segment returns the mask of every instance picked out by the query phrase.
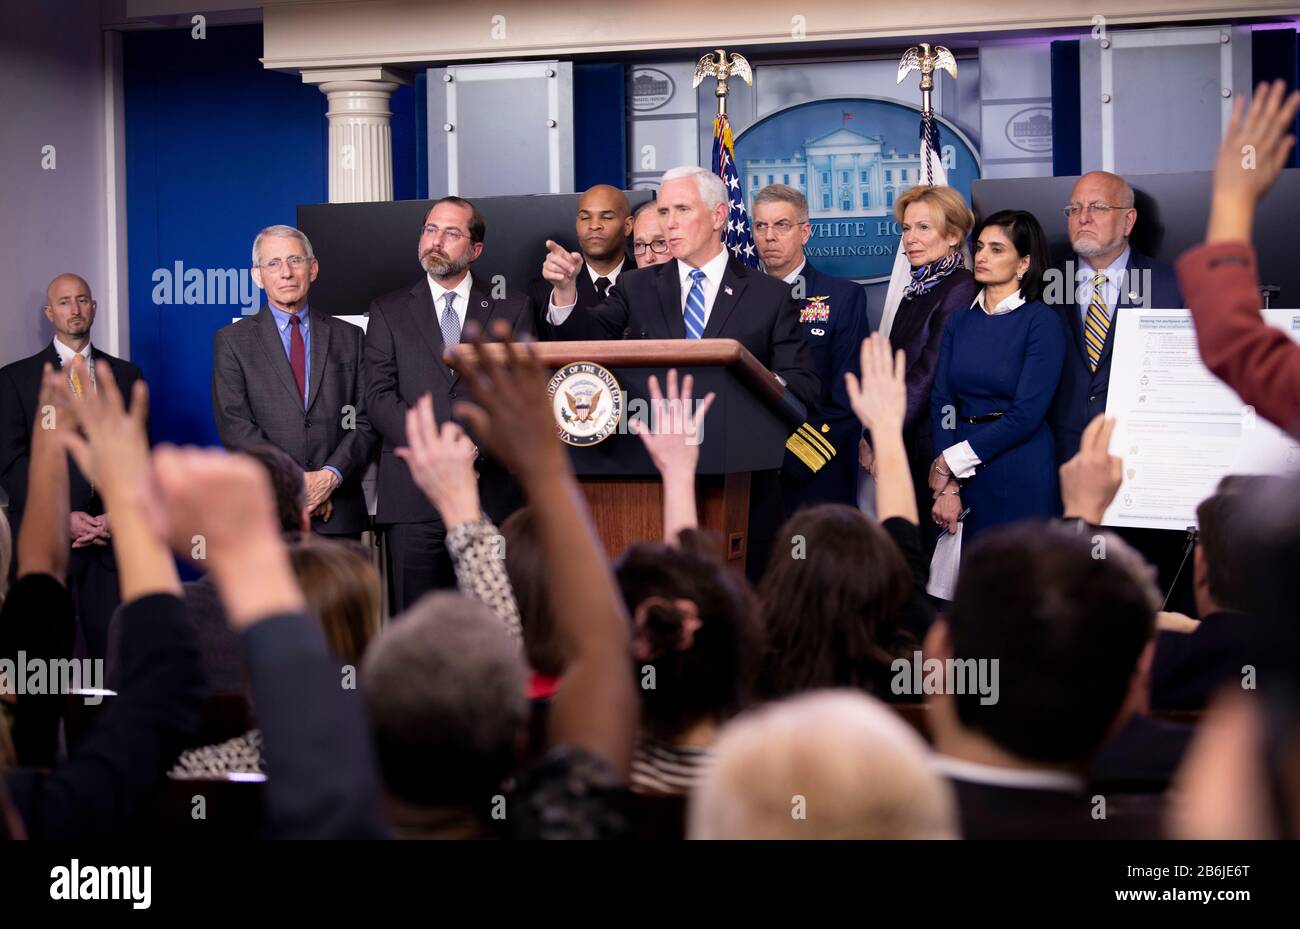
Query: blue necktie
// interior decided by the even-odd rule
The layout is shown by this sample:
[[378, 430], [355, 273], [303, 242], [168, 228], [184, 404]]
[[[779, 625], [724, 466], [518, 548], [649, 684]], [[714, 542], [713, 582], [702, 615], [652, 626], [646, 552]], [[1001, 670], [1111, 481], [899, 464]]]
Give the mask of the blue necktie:
[[687, 298], [684, 316], [686, 335], [688, 339], [701, 339], [705, 326], [705, 310], [703, 288], [703, 281], [706, 275], [701, 269], [694, 269], [689, 272], [693, 282]]
[[440, 322], [445, 347], [451, 347], [459, 344], [461, 329], [460, 320], [454, 308], [455, 292], [444, 294], [445, 305]]

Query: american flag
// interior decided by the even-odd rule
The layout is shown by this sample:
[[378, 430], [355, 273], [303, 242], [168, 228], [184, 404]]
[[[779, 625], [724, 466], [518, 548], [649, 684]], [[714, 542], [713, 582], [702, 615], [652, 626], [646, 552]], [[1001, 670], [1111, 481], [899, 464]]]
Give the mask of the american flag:
[[712, 153], [712, 169], [723, 181], [727, 189], [729, 200], [728, 216], [723, 238], [725, 245], [739, 261], [752, 268], [758, 268], [759, 262], [754, 245], [750, 220], [744, 205], [744, 196], [740, 178], [736, 169], [733, 136], [727, 116], [718, 114], [714, 121], [714, 141]]

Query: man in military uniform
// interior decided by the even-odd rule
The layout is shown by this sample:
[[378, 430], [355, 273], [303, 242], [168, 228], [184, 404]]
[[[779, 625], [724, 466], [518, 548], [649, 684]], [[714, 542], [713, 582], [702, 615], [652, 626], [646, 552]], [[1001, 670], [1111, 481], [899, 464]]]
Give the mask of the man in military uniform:
[[829, 502], [856, 506], [858, 463], [857, 450], [862, 428], [850, 406], [845, 381], [845, 372], [859, 373], [860, 345], [867, 335], [869, 326], [864, 289], [853, 281], [832, 277], [816, 270], [806, 259], [803, 250], [811, 235], [806, 197], [796, 189], [783, 184], [770, 184], [757, 193], [753, 207], [753, 233], [766, 273], [791, 285], [793, 295], [801, 309], [801, 330], [812, 352], [821, 387], [815, 408], [809, 410], [808, 420], [789, 439], [782, 473], [787, 514], [803, 506]]

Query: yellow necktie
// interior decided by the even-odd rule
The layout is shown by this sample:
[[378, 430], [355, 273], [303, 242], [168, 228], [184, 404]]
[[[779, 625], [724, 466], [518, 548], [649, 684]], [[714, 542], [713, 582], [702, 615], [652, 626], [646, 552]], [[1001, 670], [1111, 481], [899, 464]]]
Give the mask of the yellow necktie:
[[83, 388], [78, 374], [75, 368], [69, 362], [69, 379], [71, 388], [74, 394], [77, 399], [82, 399], [83, 395]]
[[1095, 372], [1098, 366], [1110, 324], [1104, 290], [1107, 280], [1105, 272], [1097, 272], [1093, 277], [1093, 296], [1085, 318], [1085, 342], [1091, 371]]

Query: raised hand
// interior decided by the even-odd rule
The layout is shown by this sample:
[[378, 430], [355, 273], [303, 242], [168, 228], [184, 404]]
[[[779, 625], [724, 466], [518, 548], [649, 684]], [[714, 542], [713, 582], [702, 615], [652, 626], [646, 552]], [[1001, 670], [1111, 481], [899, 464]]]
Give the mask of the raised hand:
[[905, 356], [903, 351], [892, 352], [887, 338], [878, 332], [863, 340], [860, 350], [860, 377], [846, 371], [845, 377], [851, 406], [858, 418], [872, 433], [874, 440], [880, 432], [901, 433], [906, 409]]
[[443, 422], [440, 428], [435, 420], [431, 395], [425, 394], [406, 414], [406, 433], [408, 446], [396, 448], [395, 454], [406, 462], [417, 485], [440, 513], [447, 529], [480, 518], [481, 512], [476, 476], [473, 464], [477, 456], [477, 449], [461, 427], [453, 422]]
[[543, 264], [542, 277], [553, 285], [552, 301], [556, 307], [568, 306], [576, 303], [577, 296], [576, 287], [577, 276], [581, 271], [585, 262], [580, 252], [568, 252], [558, 243], [548, 239], [545, 244], [548, 252]]
[[162, 446], [153, 454], [153, 472], [158, 495], [160, 528], [175, 552], [193, 559], [198, 551], [214, 576], [232, 626], [240, 628], [277, 613], [302, 611], [302, 596], [293, 577], [277, 519], [269, 479], [264, 469], [252, 458], [222, 451]]
[[[60, 436], [82, 472], [96, 486], [111, 512], [121, 500], [135, 506], [147, 491], [150, 455], [147, 432], [148, 389], [142, 379], [134, 384], [131, 409], [127, 410], [108, 364], [100, 360], [96, 369], [95, 390], [85, 390], [80, 398], [74, 398], [71, 405], [86, 436], [60, 430]], [[79, 356], [71, 362], [83, 384], [91, 383], [82, 360]]]
[[693, 480], [698, 462], [704, 417], [717, 396], [711, 391], [700, 402], [692, 407], [693, 377], [689, 373], [682, 378], [679, 392], [677, 370], [671, 368], [666, 375], [667, 396], [662, 393], [656, 376], [651, 375], [647, 385], [650, 401], [649, 427], [640, 419], [630, 420], [628, 429], [640, 437], [657, 469], [665, 481], [675, 477], [688, 475]]
[[488, 350], [481, 329], [473, 323], [466, 325], [465, 335], [472, 348], [462, 363], [462, 375], [469, 385], [474, 402], [458, 402], [454, 409], [467, 423], [480, 442], [517, 477], [527, 491], [530, 482], [542, 477], [571, 473], [571, 466], [563, 445], [556, 435], [556, 427], [546, 393], [547, 379], [530, 346], [513, 342], [509, 325], [500, 320], [493, 322], [492, 331], [501, 346], [501, 355]]
[[1214, 194], [1246, 198], [1253, 203], [1271, 186], [1288, 160], [1295, 138], [1291, 131], [1300, 102], [1300, 90], [1287, 95], [1284, 82], [1279, 79], [1270, 85], [1262, 82], [1256, 88], [1248, 109], [1240, 96], [1234, 103], [1232, 114], [1219, 151], [1214, 174]]
[[1081, 518], [1093, 525], [1099, 525], [1104, 513], [1120, 487], [1123, 471], [1122, 458], [1109, 454], [1111, 438], [1117, 421], [1099, 414], [1088, 425], [1083, 432], [1078, 453], [1059, 468], [1060, 486], [1065, 516]]

